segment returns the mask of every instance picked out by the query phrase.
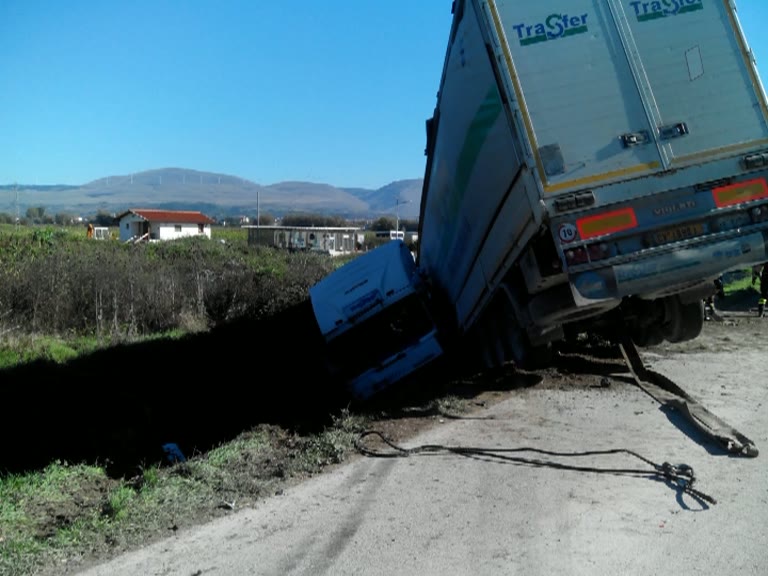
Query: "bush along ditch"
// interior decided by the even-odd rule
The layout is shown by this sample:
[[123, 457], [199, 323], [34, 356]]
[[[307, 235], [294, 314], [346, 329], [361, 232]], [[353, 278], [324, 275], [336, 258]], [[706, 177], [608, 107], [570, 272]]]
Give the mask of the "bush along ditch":
[[64, 333], [135, 336], [188, 328], [209, 328], [237, 318], [261, 318], [304, 296], [308, 287], [332, 270], [333, 262], [323, 254], [281, 252], [267, 248], [254, 249], [197, 238], [161, 243], [127, 245], [114, 242], [77, 242], [41, 232], [37, 235], [17, 236], [0, 236], [0, 321], [5, 328], [14, 327], [26, 332], [51, 334]]
[[[186, 454], [208, 450], [253, 425], [266, 422], [312, 430], [323, 427], [338, 404], [332, 385], [326, 381], [321, 346], [308, 299], [308, 288], [339, 264], [327, 255], [242, 246], [196, 238], [164, 243], [129, 245], [111, 242], [40, 241], [31, 235], [22, 239], [0, 237], [0, 330], [5, 367], [0, 370], [0, 382], [5, 404], [21, 411], [30, 428], [22, 435], [10, 418], [0, 422], [2, 437], [14, 438], [0, 463], [0, 471], [20, 472], [43, 467], [55, 460], [71, 462], [100, 462], [113, 475], [133, 473], [137, 466], [164, 459], [163, 446], [174, 442]], [[43, 339], [45, 354], [32, 359], [17, 347], [25, 342], [28, 349]], [[60, 335], [73, 346], [51, 344], [52, 335]], [[94, 348], [94, 339], [109, 343]]]

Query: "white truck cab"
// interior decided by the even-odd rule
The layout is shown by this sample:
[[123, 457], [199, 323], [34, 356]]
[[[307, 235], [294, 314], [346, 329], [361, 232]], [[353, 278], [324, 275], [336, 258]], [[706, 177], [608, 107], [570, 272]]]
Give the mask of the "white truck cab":
[[393, 240], [378, 248], [359, 256], [322, 280], [310, 289], [310, 298], [317, 323], [328, 347], [328, 361], [331, 374], [342, 379], [353, 398], [364, 400], [408, 375], [442, 355], [443, 349], [439, 341], [437, 329], [432, 317], [430, 296], [408, 249], [401, 240]]

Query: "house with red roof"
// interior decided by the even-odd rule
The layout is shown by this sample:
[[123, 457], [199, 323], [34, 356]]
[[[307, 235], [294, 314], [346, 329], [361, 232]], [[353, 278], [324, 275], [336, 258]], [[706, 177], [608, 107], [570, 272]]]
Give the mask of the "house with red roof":
[[116, 216], [119, 227], [119, 240], [125, 242], [156, 241], [170, 240], [192, 236], [202, 236], [211, 237], [211, 224], [215, 221], [201, 212], [193, 211], [182, 211], [151, 209], [130, 209]]

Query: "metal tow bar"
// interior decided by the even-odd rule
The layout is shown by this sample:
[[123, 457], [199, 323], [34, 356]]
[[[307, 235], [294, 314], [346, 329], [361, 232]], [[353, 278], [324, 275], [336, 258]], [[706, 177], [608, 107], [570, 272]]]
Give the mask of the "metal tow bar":
[[749, 457], [754, 457], [758, 456], [759, 451], [752, 441], [712, 413], [668, 378], [647, 368], [643, 363], [633, 342], [629, 337], [624, 337], [619, 345], [623, 356], [637, 385], [662, 405], [676, 409], [681, 413], [701, 431], [715, 440], [731, 453]]

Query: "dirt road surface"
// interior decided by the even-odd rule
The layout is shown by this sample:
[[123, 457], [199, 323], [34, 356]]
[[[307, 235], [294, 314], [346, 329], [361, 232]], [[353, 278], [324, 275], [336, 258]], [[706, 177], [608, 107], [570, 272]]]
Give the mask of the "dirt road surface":
[[[625, 574], [766, 575], [768, 566], [768, 321], [733, 315], [720, 322], [708, 322], [699, 340], [640, 351], [647, 366], [665, 375], [754, 442], [762, 453], [753, 459], [731, 455], [699, 433], [676, 413], [667, 411], [633, 383], [622, 363], [608, 363], [604, 372], [587, 379], [561, 370], [542, 374], [533, 385], [511, 388], [497, 401], [462, 419], [444, 419], [402, 445], [409, 449], [433, 444], [432, 451], [417, 451], [406, 457], [360, 456], [348, 464], [229, 516], [81, 572], [81, 576], [321, 575], [326, 574], [410, 575], [483, 574], [570, 575]], [[521, 450], [525, 448], [564, 453], [626, 449], [653, 462], [691, 465], [696, 475], [694, 487], [717, 501], [713, 505], [656, 476], [630, 473], [653, 471], [649, 464], [627, 452], [576, 457]], [[443, 450], [438, 447], [479, 449], [472, 453]], [[593, 468], [620, 469], [625, 472], [598, 473]]]

